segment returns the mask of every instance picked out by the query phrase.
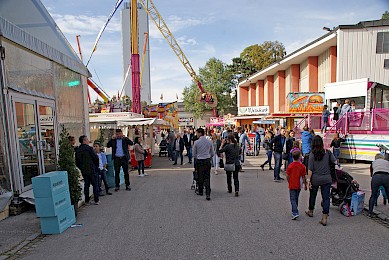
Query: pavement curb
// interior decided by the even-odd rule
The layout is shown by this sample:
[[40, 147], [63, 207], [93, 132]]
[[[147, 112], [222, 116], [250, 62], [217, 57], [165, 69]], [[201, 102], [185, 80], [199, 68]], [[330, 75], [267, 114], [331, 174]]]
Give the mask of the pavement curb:
[[26, 246], [34, 240], [39, 236], [42, 234], [40, 233], [34, 233], [28, 237], [23, 241], [10, 250], [0, 255], [0, 260], [4, 260], [9, 258], [10, 257], [14, 256], [15, 254]]

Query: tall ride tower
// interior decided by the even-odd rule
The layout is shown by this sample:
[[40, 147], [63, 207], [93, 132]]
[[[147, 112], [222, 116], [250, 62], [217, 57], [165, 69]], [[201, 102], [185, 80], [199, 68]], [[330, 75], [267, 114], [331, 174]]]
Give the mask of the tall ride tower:
[[[131, 3], [125, 2], [124, 7], [121, 11], [122, 42], [123, 60], [123, 81], [130, 65], [131, 67], [131, 57], [135, 54], [139, 54], [139, 67], [142, 68], [142, 61], [144, 62], [143, 65], [142, 73], [141, 77], [140, 101], [146, 101], [149, 105], [151, 102], [151, 92], [150, 69], [150, 59], [149, 42], [147, 41], [145, 47], [145, 42], [148, 36], [149, 30], [148, 16], [147, 13], [140, 4], [137, 4], [137, 30], [132, 28], [131, 23]], [[132, 72], [131, 68], [124, 87], [124, 94], [128, 96], [133, 100], [132, 83]], [[134, 31], [137, 35], [138, 42], [133, 47], [131, 43], [131, 35]], [[132, 47], [138, 48], [136, 50], [132, 51]], [[144, 47], [146, 48], [144, 53]]]

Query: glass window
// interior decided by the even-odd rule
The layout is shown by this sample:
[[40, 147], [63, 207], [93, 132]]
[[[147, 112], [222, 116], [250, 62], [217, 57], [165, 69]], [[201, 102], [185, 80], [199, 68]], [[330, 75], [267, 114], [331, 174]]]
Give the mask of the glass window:
[[377, 38], [376, 53], [380, 54], [385, 53], [389, 53], [389, 32], [378, 32], [377, 34]]
[[15, 87], [23, 89], [29, 92], [34, 91], [41, 94], [54, 97], [54, 89], [52, 67], [52, 62], [19, 46], [13, 44], [7, 41], [3, 41], [2, 43], [5, 48], [6, 57], [5, 60], [6, 74], [9, 87]]

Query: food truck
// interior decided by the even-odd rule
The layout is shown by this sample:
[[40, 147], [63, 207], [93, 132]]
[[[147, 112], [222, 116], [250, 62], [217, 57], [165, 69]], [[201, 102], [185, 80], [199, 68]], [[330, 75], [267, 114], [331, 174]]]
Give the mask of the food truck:
[[327, 148], [330, 144], [335, 132], [346, 135], [346, 142], [341, 145], [341, 158], [359, 160], [373, 161], [376, 154], [380, 152], [378, 144], [389, 145], [389, 86], [371, 81], [367, 78], [362, 79], [325, 84], [325, 98], [330, 112], [333, 113], [334, 108], [338, 104], [343, 105], [347, 98], [352, 106], [352, 112], [340, 115], [337, 121], [331, 120], [333, 116], [330, 117], [330, 127], [324, 135], [324, 141]]

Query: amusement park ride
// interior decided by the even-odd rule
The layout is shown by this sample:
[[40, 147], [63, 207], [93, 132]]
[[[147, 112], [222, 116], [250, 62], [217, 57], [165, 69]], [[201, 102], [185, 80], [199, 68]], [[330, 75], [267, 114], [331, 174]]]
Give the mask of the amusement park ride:
[[[141, 87], [141, 74], [144, 65], [140, 66], [140, 61], [138, 49], [138, 13], [137, 3], [140, 3], [144, 9], [148, 14], [171, 48], [189, 74], [194, 82], [196, 82], [200, 91], [199, 102], [207, 103], [210, 107], [214, 108], [214, 114], [217, 103], [217, 99], [216, 95], [205, 91], [198, 76], [173, 35], [154, 4], [152, 0], [131, 0], [131, 60], [132, 82], [132, 112], [141, 113], [140, 93]], [[108, 100], [108, 95], [91, 80], [88, 79], [88, 84], [106, 103]], [[82, 59], [78, 36], [77, 37], [77, 41], [81, 59]], [[118, 0], [116, 7], [123, 1]], [[148, 35], [145, 36], [147, 42]], [[141, 63], [144, 63], [143, 58]], [[144, 53], [146, 49], [144, 46]]]

